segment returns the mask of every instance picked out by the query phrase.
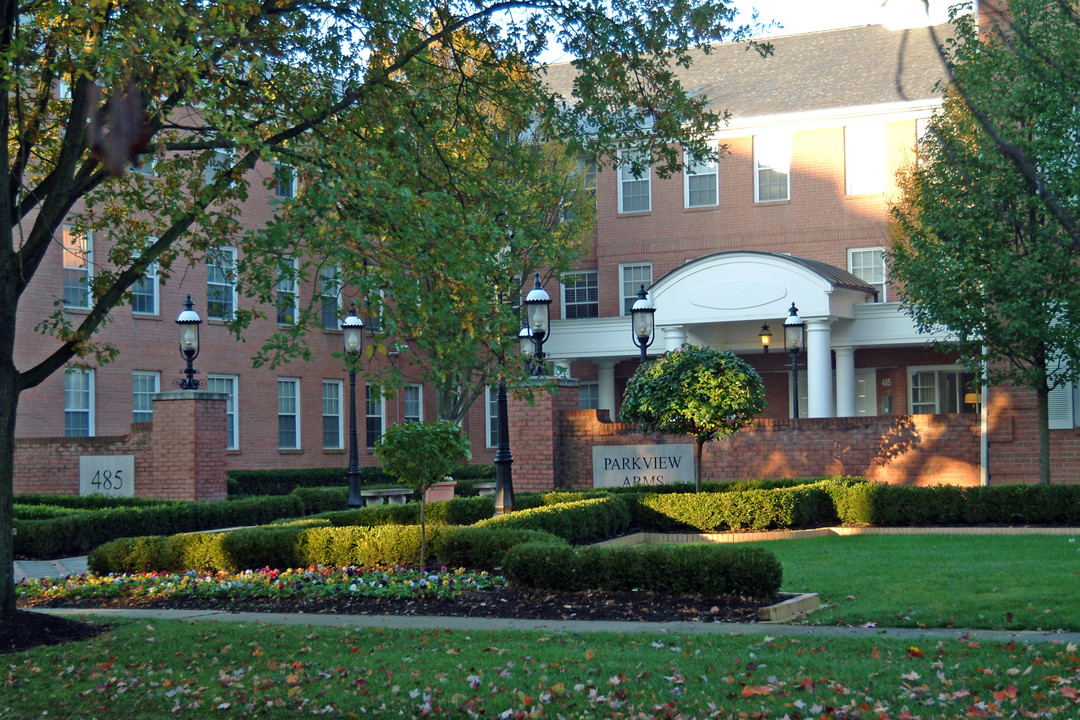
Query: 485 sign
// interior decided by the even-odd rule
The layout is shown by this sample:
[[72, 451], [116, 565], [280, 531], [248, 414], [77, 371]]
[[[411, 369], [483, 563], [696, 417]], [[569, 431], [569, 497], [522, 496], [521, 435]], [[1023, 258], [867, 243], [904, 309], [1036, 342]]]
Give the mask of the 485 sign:
[[81, 456], [79, 468], [79, 496], [98, 494], [113, 496], [134, 497], [134, 455], [106, 455], [104, 456]]

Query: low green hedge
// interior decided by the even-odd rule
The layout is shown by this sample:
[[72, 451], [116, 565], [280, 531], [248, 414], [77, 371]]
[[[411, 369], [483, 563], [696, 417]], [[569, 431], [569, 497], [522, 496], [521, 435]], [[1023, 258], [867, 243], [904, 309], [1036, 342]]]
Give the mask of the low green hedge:
[[79, 509], [48, 504], [32, 505], [15, 504], [13, 508], [13, 518], [19, 520], [43, 520], [75, 514], [84, 511]]
[[296, 495], [217, 502], [189, 502], [144, 507], [110, 508], [44, 520], [15, 521], [14, 552], [17, 557], [56, 557], [82, 554], [103, 543], [121, 537], [177, 533], [243, 525], [260, 525], [280, 518], [295, 517], [303, 515], [303, 504]]
[[691, 545], [610, 547], [573, 547], [534, 542], [514, 546], [506, 553], [502, 573], [513, 583], [542, 589], [563, 590], [647, 590], [674, 594], [737, 595], [748, 597], [771, 597], [780, 589], [782, 568], [775, 556], [764, 549], [740, 546], [695, 544]]
[[[284, 470], [234, 470], [227, 472], [228, 492], [230, 497], [256, 495], [286, 495], [299, 488], [347, 486], [348, 480], [346, 467]], [[459, 481], [482, 481], [494, 479], [494, 465], [468, 465], [456, 466], [450, 476]], [[382, 484], [391, 485], [397, 483], [397, 478], [385, 472], [378, 466], [360, 467], [360, 481], [363, 487]]]
[[129, 508], [177, 505], [180, 501], [153, 498], [137, 497], [119, 497], [96, 494], [84, 496], [29, 493], [15, 495], [14, 502], [21, 505], [51, 505], [61, 507], [85, 510], [90, 510], [106, 508]]
[[[96, 548], [87, 556], [90, 570], [98, 574], [162, 571], [179, 572], [190, 570], [241, 570], [268, 567], [281, 569], [316, 565], [337, 566], [409, 565], [419, 562], [420, 528], [415, 525], [362, 527], [317, 527], [294, 523], [236, 530], [225, 533], [204, 533], [128, 538], [111, 541]], [[428, 531], [429, 553], [433, 561], [450, 566], [489, 570], [499, 567], [508, 548], [520, 543], [541, 541], [550, 544], [564, 542], [549, 533], [525, 530], [503, 530], [438, 526]]]
[[835, 524], [837, 518], [830, 495], [823, 489], [812, 486], [798, 486], [771, 490], [749, 490], [738, 492], [658, 495], [642, 494], [632, 497], [635, 504], [635, 524], [642, 529], [661, 531], [695, 530], [702, 532], [745, 529], [757, 530], [816, 527]]
[[572, 544], [585, 544], [623, 534], [630, 529], [631, 514], [626, 501], [622, 497], [608, 496], [528, 509], [485, 519], [476, 524], [480, 527], [489, 527], [543, 530], [559, 536]]
[[[419, 524], [420, 506], [419, 501], [402, 504], [388, 504], [368, 506], [352, 510], [333, 511], [321, 513], [317, 517], [328, 519], [332, 524], [339, 526], [363, 525], [367, 526], [384, 525], [400, 525]], [[471, 525], [494, 514], [494, 500], [493, 495], [467, 498], [454, 498], [449, 500], [427, 503], [424, 522], [428, 525]]]

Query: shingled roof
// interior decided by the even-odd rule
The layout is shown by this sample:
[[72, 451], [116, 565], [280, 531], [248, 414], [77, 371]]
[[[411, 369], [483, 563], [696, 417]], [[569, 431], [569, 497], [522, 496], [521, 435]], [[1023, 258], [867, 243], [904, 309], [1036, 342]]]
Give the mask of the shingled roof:
[[[936, 47], [952, 34], [948, 24], [931, 27], [891, 30], [879, 25], [855, 27], [770, 38], [774, 54], [764, 59], [744, 43], [726, 43], [713, 46], [709, 55], [695, 50], [691, 69], [679, 71], [682, 81], [691, 93], [707, 96], [714, 111], [729, 110], [735, 123], [741, 118], [836, 109], [847, 107], [936, 99], [935, 85], [944, 75], [944, 68]], [[569, 62], [548, 66], [546, 82], [560, 94], [567, 97], [575, 73]]]

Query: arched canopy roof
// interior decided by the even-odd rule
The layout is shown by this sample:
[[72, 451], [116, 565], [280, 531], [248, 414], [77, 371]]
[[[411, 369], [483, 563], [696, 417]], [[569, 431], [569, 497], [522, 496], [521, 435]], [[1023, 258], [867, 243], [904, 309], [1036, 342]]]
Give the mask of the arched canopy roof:
[[854, 318], [854, 305], [874, 300], [876, 289], [846, 271], [820, 261], [776, 253], [756, 251], [727, 251], [702, 257], [678, 267], [657, 280], [648, 291], [656, 308], [656, 325], [688, 325], [745, 321], [785, 317], [791, 304], [795, 303], [802, 317]]

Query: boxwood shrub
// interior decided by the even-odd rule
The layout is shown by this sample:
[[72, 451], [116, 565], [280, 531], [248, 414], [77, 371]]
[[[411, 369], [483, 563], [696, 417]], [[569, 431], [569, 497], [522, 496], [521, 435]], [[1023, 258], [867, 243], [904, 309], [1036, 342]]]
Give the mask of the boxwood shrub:
[[560, 537], [573, 544], [585, 544], [612, 537], [625, 533], [630, 527], [631, 514], [625, 500], [619, 497], [609, 496], [534, 508], [488, 518], [477, 523], [478, 527], [488, 527], [544, 530]]
[[767, 550], [745, 546], [700, 544], [680, 545], [613, 547], [578, 547], [532, 542], [513, 546], [504, 557], [503, 574], [513, 583], [542, 589], [565, 590], [648, 590], [673, 594], [738, 595], [748, 597], [771, 597], [780, 589], [783, 569], [775, 556]]
[[667, 531], [692, 530], [703, 532], [733, 529], [762, 530], [780, 528], [801, 528], [828, 525], [836, 523], [836, 515], [831, 498], [825, 490], [810, 485], [769, 490], [748, 490], [739, 492], [670, 494], [661, 495], [645, 494], [634, 496], [633, 501], [640, 506], [634, 518], [643, 529]]

